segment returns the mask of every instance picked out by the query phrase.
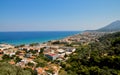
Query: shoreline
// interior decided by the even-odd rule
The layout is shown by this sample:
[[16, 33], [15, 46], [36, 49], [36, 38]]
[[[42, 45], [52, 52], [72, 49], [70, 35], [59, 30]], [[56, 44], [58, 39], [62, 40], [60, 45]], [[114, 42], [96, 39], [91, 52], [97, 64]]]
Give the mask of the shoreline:
[[[64, 39], [68, 37], [70, 37], [78, 34], [82, 34], [84, 32], [82, 31], [73, 31], [71, 32], [75, 32], [77, 33], [66, 36], [63, 36], [55, 38], [48, 39], [46, 40], [42, 38], [44, 40], [39, 39], [35, 38], [37, 39], [32, 39], [28, 40], [30, 39], [26, 40], [22, 40], [24, 41], [20, 40], [22, 41], [21, 43], [19, 39], [19, 42], [15, 43], [14, 44], [15, 41], [10, 43], [10, 41], [6, 42], [2, 41], [4, 42], [0, 42], [0, 44], [8, 44], [14, 46], [24, 45], [22, 44], [27, 45], [35, 43], [43, 44], [44, 43], [48, 43], [50, 41], [56, 41]], [[64, 32], [64, 31], [56, 31], [58, 32]], [[57, 32], [55, 31], [50, 31], [51, 32]], [[66, 31], [65, 32], [69, 32], [70, 31]], [[47, 32], [49, 32], [49, 31], [44, 31]], [[35, 32], [37, 32], [36, 30]], [[40, 30], [39, 32], [41, 32]], [[43, 32], [45, 32], [43, 31], [41, 31]], [[32, 31], [31, 30], [31, 32], [32, 32]], [[5, 31], [5, 33], [6, 33], [6, 32]], [[17, 41], [17, 40], [16, 39], [16, 41]]]

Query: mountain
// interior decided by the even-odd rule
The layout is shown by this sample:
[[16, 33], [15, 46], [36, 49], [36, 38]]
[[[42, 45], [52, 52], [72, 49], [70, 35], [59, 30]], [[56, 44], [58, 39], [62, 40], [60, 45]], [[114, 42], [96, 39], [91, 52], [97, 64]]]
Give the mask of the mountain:
[[105, 32], [116, 31], [120, 31], [120, 21], [118, 20], [114, 22], [113, 22], [110, 24], [104, 27], [97, 30], [98, 31], [99, 31], [102, 32], [100, 31]]
[[116, 20], [118, 21], [115, 21], [106, 26], [96, 30], [87, 30], [87, 32], [113, 32], [120, 31], [120, 20]]

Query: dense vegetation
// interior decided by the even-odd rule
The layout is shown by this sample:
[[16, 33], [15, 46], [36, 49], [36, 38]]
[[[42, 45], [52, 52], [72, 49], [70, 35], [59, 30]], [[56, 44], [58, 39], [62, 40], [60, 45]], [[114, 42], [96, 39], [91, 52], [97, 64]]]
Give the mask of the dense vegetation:
[[87, 45], [82, 45], [77, 48], [76, 52], [71, 55], [70, 56], [70, 60], [69, 58], [66, 62], [62, 62], [61, 64], [62, 68], [60, 74], [63, 75], [61, 74], [68, 75], [120, 75], [120, 32], [116, 32], [118, 33], [115, 33], [107, 35], [104, 36], [99, 38], [99, 42], [94, 42], [90, 43]]
[[33, 74], [29, 71], [28, 70], [24, 70], [20, 67], [14, 66], [16, 65], [11, 65], [7, 63], [0, 62], [0, 75], [31, 75]]

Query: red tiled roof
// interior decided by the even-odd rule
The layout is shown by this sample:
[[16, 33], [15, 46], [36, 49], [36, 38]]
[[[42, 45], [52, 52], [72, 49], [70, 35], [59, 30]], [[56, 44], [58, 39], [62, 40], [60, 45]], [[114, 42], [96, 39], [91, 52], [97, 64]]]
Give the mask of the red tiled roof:
[[37, 68], [36, 69], [38, 73], [38, 74], [42, 74], [44, 70], [42, 69], [44, 68], [39, 68], [41, 67]]
[[12, 59], [9, 63], [13, 65], [14, 63], [15, 65], [15, 63]]
[[49, 54], [47, 55], [53, 56], [57, 55], [55, 54]]

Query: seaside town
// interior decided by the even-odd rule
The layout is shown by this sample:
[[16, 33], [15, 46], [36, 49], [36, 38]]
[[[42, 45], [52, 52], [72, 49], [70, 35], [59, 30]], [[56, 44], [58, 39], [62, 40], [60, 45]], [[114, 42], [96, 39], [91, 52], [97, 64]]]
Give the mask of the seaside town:
[[12, 65], [20, 66], [22, 68], [27, 69], [31, 69], [37, 73], [37, 75], [58, 75], [61, 68], [60, 64], [62, 63], [60, 62], [64, 62], [69, 59], [69, 55], [74, 54], [76, 54], [73, 52], [75, 52], [78, 46], [82, 44], [83, 45], [89, 44], [90, 42], [99, 41], [97, 38], [100, 36], [104, 35], [104, 33], [91, 33], [85, 32], [81, 34], [72, 35], [74, 36], [69, 36], [63, 39], [57, 40], [48, 41], [48, 42], [40, 44], [38, 43], [33, 43], [28, 45], [22, 44], [24, 45], [15, 46], [8, 44], [0, 44], [0, 61], [8, 61], [6, 62]]
[[120, 0], [0, 0], [0, 75], [120, 75]]

